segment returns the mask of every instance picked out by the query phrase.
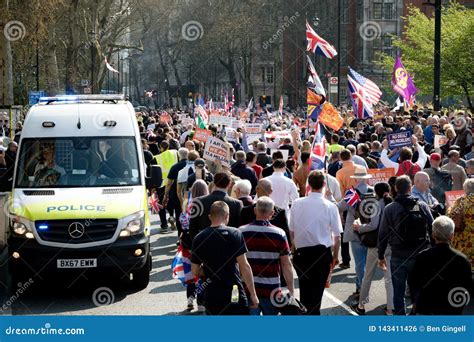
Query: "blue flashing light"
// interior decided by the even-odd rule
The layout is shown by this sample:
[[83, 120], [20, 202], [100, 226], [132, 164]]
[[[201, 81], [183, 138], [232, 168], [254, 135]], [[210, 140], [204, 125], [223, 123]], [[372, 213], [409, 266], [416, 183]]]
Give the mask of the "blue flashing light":
[[43, 225], [39, 225], [38, 228], [40, 230], [47, 230], [49, 228], [48, 225], [42, 224]]

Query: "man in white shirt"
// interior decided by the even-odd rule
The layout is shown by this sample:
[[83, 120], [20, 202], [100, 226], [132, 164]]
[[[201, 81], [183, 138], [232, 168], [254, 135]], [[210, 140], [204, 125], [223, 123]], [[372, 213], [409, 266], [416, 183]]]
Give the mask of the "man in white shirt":
[[300, 295], [301, 301], [308, 310], [308, 314], [319, 315], [322, 298], [326, 282], [332, 267], [338, 264], [338, 255], [340, 243], [340, 235], [343, 230], [337, 206], [323, 197], [323, 190], [326, 186], [326, 176], [321, 171], [315, 170], [309, 174], [308, 181], [311, 191], [308, 197], [298, 199], [292, 204], [289, 228], [295, 254], [293, 261], [299, 280]]
[[285, 209], [288, 214], [289, 212], [290, 204], [300, 197], [299, 196], [298, 190], [294, 182], [289, 178], [284, 175], [286, 168], [286, 162], [282, 159], [278, 159], [273, 162], [273, 166], [274, 172], [271, 176], [265, 177], [270, 181], [272, 185], [273, 191], [270, 197], [275, 202], [275, 206]]

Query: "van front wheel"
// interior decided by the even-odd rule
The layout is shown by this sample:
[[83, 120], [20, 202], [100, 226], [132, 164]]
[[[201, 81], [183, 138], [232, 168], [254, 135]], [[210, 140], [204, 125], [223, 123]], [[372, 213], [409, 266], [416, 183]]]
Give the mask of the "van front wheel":
[[137, 290], [142, 290], [146, 288], [148, 286], [150, 277], [151, 265], [151, 255], [148, 255], [147, 260], [144, 266], [141, 268], [137, 270], [132, 272], [133, 279], [132, 282], [132, 287]]

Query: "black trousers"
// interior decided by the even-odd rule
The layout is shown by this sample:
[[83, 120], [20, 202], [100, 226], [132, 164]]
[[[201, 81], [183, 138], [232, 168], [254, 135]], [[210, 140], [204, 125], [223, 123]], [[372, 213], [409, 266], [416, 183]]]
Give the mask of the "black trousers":
[[245, 306], [238, 304], [236, 305], [214, 306], [205, 305], [206, 312], [206, 315], [249, 315], [250, 313], [249, 308]]
[[[167, 229], [168, 227], [168, 222], [166, 216], [166, 207], [165, 207], [159, 211], [160, 222], [162, 230], [163, 229]], [[162, 187], [157, 189], [157, 195], [159, 199], [160, 203], [163, 203], [163, 200], [165, 192], [165, 186]]]
[[349, 264], [351, 260], [350, 254], [349, 250], [350, 252], [349, 242], [342, 242], [343, 238], [343, 233], [341, 233], [341, 251], [342, 263], [347, 264]]
[[331, 249], [332, 248], [321, 245], [316, 246], [300, 248], [296, 250], [295, 255], [293, 259], [293, 263], [299, 279], [300, 297], [301, 302], [308, 310], [307, 315], [320, 315], [320, 309], [323, 295], [327, 279], [330, 271], [330, 267], [333, 259]]
[[178, 236], [180, 236], [182, 231], [182, 226], [180, 221], [179, 218], [182, 212], [181, 206], [179, 202], [179, 200], [173, 201], [170, 200], [167, 206], [167, 207], [169, 214], [175, 218], [176, 225], [178, 232]]

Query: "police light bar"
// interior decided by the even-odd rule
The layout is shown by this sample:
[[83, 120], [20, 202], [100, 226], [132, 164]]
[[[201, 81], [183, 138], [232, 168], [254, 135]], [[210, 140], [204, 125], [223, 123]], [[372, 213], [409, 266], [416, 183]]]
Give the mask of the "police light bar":
[[63, 95], [52, 97], [39, 97], [39, 103], [44, 103], [49, 104], [54, 102], [73, 103], [93, 101], [101, 101], [108, 102], [106, 101], [114, 102], [127, 100], [123, 94], [115, 94], [111, 95], [105, 94], [96, 94], [94, 95]]

